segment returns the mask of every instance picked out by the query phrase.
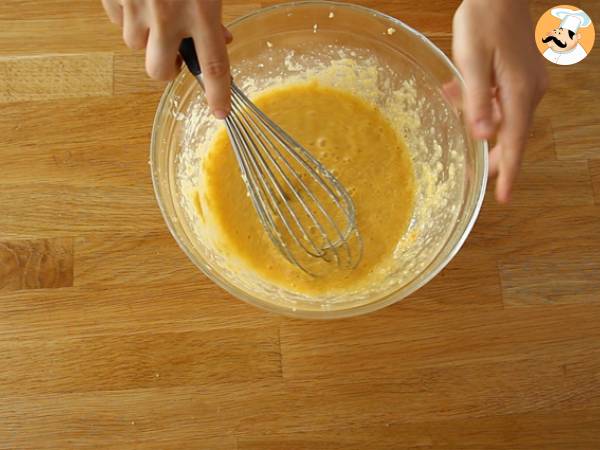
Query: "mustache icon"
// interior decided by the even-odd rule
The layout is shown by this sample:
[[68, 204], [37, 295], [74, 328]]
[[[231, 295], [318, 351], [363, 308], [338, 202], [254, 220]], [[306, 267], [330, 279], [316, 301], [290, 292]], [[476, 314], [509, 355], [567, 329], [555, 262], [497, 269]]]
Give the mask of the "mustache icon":
[[543, 43], [547, 43], [551, 41], [552, 41], [560, 48], [564, 48], [568, 45], [567, 44], [562, 42], [557, 38], [554, 36], [548, 36], [542, 39], [542, 41]]

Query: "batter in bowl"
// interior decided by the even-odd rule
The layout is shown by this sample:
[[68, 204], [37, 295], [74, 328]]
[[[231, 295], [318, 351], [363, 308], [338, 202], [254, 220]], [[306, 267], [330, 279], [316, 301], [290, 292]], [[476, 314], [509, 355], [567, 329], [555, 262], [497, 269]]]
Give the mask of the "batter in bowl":
[[412, 164], [405, 144], [381, 112], [375, 107], [348, 92], [321, 85], [315, 81], [272, 88], [253, 99], [257, 106], [310, 151], [337, 177], [350, 193], [356, 208], [358, 228], [363, 239], [363, 257], [354, 269], [341, 269], [331, 264], [331, 271], [318, 277], [310, 276], [287, 261], [272, 243], [263, 228], [249, 198], [225, 129], [218, 131], [204, 160], [205, 198], [220, 232], [222, 251], [238, 260], [259, 276], [288, 290], [314, 295], [353, 290], [382, 278], [390, 264], [394, 250], [407, 229], [413, 210], [415, 184]]

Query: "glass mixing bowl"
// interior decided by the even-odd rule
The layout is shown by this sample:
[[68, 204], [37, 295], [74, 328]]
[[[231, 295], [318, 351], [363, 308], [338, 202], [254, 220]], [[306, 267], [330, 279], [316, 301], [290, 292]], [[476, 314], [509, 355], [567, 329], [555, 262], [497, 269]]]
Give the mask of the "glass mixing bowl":
[[[302, 79], [312, 73], [329, 73], [324, 82], [337, 86], [344, 78], [353, 80], [352, 91], [377, 105], [393, 119], [399, 110], [405, 119], [395, 121], [410, 150], [418, 184], [415, 202], [415, 212], [403, 242], [394, 254], [395, 267], [381, 282], [358, 291], [315, 298], [304, 296], [270, 284], [235, 266], [218, 248], [215, 229], [208, 225], [199, 225], [197, 210], [210, 211], [209, 206], [197, 190], [202, 181], [200, 165], [209, 143], [219, 124], [209, 116], [202, 92], [193, 77], [185, 70], [167, 87], [158, 107], [152, 134], [150, 162], [155, 192], [164, 218], [175, 239], [191, 260], [212, 280], [238, 298], [265, 309], [286, 315], [307, 318], [338, 318], [366, 313], [401, 300], [425, 284], [443, 269], [459, 250], [476, 220], [484, 195], [487, 176], [487, 142], [471, 140], [462, 115], [444, 97], [441, 86], [457, 78], [462, 87], [461, 77], [449, 59], [425, 37], [396, 19], [370, 9], [349, 4], [320, 1], [305, 1], [283, 4], [260, 10], [237, 20], [228, 26], [236, 38], [229, 48], [234, 77], [239, 86], [251, 94], [290, 79]], [[326, 71], [333, 66], [341, 68], [341, 72]]]

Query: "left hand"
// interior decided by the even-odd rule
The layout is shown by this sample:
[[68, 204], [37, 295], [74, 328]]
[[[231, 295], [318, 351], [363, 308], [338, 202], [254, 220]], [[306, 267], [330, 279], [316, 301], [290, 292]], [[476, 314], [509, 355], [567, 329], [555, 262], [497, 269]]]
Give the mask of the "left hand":
[[496, 187], [496, 199], [503, 204], [509, 202], [513, 186], [519, 170], [533, 114], [547, 87], [547, 78], [543, 60], [535, 45], [533, 28], [528, 9], [528, 2], [524, 0], [464, 0], [455, 13], [453, 24], [453, 57], [464, 78], [466, 86], [463, 103], [467, 119], [474, 137], [481, 139], [491, 139], [497, 136], [497, 143], [490, 153], [490, 176], [497, 176]]

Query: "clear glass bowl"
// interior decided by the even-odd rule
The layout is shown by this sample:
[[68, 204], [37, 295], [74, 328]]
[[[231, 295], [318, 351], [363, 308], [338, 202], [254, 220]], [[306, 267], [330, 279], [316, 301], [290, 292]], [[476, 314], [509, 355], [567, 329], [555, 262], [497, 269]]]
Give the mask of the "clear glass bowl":
[[[166, 223], [178, 243], [192, 261], [212, 280], [238, 298], [265, 309], [286, 315], [305, 318], [339, 318], [367, 313], [401, 300], [425, 284], [443, 269], [459, 250], [475, 222], [484, 197], [487, 174], [487, 143], [470, 139], [461, 113], [452, 107], [442, 95], [442, 85], [457, 78], [462, 85], [460, 75], [449, 59], [425, 37], [396, 19], [365, 7], [326, 1], [306, 1], [279, 5], [257, 11], [230, 24], [235, 39], [229, 48], [234, 77], [239, 86], [251, 93], [305, 74], [316, 68], [353, 59], [360, 64], [352, 69], [358, 81], [354, 91], [362, 96], [367, 90], [360, 80], [363, 73], [375, 73], [378, 78], [377, 92], [367, 99], [390, 111], [398, 107], [412, 114], [412, 127], [401, 123], [399, 129], [411, 150], [419, 186], [414, 215], [403, 247], [397, 250], [397, 268], [380, 283], [362, 291], [320, 298], [309, 298], [252, 278], [252, 274], [234, 268], [217, 247], [213, 231], [199, 226], [192, 199], [193, 189], [201, 184], [200, 163], [218, 123], [209, 116], [202, 93], [193, 77], [185, 70], [167, 87], [158, 107], [152, 134], [150, 162], [156, 196]], [[199, 195], [200, 209], [208, 209]], [[339, 80], [334, 76], [328, 80], [334, 86]]]

